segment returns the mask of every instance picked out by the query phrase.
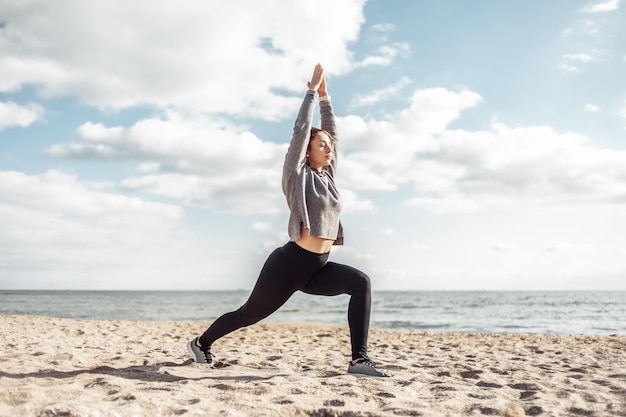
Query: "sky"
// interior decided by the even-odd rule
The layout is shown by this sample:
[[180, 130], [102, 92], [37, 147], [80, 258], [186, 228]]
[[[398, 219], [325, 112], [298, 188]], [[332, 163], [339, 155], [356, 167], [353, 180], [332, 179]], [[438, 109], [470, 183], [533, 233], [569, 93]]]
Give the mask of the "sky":
[[147, 1], [5, 0], [0, 3], [0, 289], [230, 290], [251, 289], [269, 252], [287, 242], [288, 211], [280, 186], [282, 163], [307, 82], [317, 61], [323, 64], [337, 120], [339, 160], [337, 182], [344, 201], [345, 246], [332, 248], [331, 260], [355, 266], [370, 275], [374, 290], [626, 290], [626, 23], [626, 3], [620, 0], [434, 1], [385, 0], [251, 1], [184, 0], [176, 3]]

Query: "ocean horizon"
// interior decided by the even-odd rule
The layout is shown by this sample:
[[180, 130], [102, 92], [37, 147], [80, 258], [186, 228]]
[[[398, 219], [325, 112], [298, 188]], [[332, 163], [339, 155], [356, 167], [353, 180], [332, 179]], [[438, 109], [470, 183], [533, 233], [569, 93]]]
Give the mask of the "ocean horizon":
[[[613, 335], [626, 335], [626, 291], [374, 291], [372, 295], [371, 328], [379, 328], [442, 332]], [[90, 320], [175, 321], [213, 321], [222, 314], [239, 308], [247, 300], [250, 290], [224, 291], [164, 291], [0, 290], [0, 315], [32, 315]], [[347, 326], [348, 295], [328, 297], [297, 293], [265, 322], [314, 322]]]

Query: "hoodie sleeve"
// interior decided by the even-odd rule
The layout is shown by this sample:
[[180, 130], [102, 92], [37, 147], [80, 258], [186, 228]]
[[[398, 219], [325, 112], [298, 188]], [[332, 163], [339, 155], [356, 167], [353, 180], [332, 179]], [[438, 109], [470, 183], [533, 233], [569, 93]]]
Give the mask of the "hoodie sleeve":
[[303, 168], [306, 163], [306, 154], [309, 141], [312, 124], [313, 113], [315, 108], [315, 103], [318, 93], [313, 90], [308, 90], [305, 95], [304, 99], [295, 122], [292, 138], [288, 148], [283, 167], [282, 186], [283, 192], [287, 195], [291, 187], [292, 182]]
[[337, 167], [338, 147], [337, 128], [336, 130], [335, 116], [333, 110], [332, 105], [330, 101], [320, 101], [321, 128], [326, 131], [332, 136], [331, 138], [333, 145], [333, 155], [330, 166], [328, 172], [333, 178]]

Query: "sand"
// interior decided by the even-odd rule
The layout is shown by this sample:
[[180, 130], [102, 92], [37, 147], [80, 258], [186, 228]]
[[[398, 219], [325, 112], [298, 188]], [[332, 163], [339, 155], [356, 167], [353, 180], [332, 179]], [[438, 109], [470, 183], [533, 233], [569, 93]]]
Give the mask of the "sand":
[[204, 330], [208, 323], [178, 322], [90, 321], [28, 316], [0, 316], [0, 416], [307, 416], [322, 417], [395, 416], [626, 416], [626, 336], [490, 335], [486, 334], [434, 333], [373, 329], [370, 333], [370, 354], [393, 377], [361, 379], [346, 375], [349, 347], [347, 327], [316, 324], [289, 324], [261, 323], [229, 335], [215, 345], [216, 367], [211, 368], [191, 362], [186, 351], [185, 341]]

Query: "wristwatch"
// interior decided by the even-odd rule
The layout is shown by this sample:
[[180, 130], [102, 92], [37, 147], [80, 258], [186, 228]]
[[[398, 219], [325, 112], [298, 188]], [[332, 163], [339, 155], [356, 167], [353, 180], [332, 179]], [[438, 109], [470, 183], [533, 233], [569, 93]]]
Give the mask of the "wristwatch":
[[320, 103], [322, 101], [330, 101], [331, 99], [330, 95], [326, 95], [324, 96], [320, 96], [319, 99]]

